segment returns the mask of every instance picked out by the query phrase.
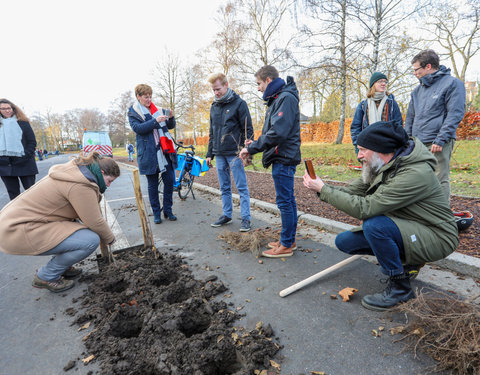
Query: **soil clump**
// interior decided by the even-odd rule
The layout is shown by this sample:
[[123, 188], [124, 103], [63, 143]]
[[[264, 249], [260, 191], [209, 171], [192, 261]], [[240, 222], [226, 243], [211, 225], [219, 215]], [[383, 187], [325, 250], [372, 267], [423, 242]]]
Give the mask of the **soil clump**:
[[274, 334], [270, 325], [259, 322], [251, 332], [234, 324], [240, 317], [232, 303], [228, 304], [219, 297], [228, 289], [215, 277], [208, 277], [204, 280], [196, 280], [185, 262], [177, 255], [165, 253], [155, 253], [149, 251], [127, 251], [118, 254], [110, 265], [99, 262], [100, 273], [82, 276], [81, 281], [87, 282], [88, 288], [81, 298], [82, 311], [77, 314], [75, 322], [78, 326], [92, 321], [93, 328], [84, 339], [88, 356], [93, 354], [100, 363], [101, 374], [157, 375], [172, 374], [212, 375], [229, 374], [241, 375], [268, 370], [268, 374], [277, 374], [271, 362], [281, 347], [273, 339]]

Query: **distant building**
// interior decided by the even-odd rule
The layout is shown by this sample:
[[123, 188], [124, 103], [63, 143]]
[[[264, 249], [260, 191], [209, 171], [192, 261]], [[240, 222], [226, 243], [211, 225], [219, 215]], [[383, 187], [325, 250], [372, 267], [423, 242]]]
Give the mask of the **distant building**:
[[310, 122], [311, 118], [301, 113], [300, 114], [300, 124], [306, 124]]
[[465, 82], [466, 96], [466, 101], [467, 103], [471, 103], [474, 100], [478, 93], [478, 86], [476, 81], [467, 81]]

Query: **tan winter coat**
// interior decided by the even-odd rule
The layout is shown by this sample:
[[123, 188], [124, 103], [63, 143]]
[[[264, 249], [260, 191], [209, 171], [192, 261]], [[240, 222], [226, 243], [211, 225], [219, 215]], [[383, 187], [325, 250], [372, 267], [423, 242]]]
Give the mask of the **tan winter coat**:
[[108, 225], [102, 216], [99, 205], [101, 195], [97, 184], [88, 180], [73, 161], [64, 164], [56, 165], [51, 168], [48, 175], [4, 207], [0, 212], [0, 250], [6, 253], [18, 255], [37, 255], [48, 251], [56, 246], [76, 231], [86, 228], [90, 229], [98, 234], [104, 242], [110, 243], [114, 240], [114, 236]]

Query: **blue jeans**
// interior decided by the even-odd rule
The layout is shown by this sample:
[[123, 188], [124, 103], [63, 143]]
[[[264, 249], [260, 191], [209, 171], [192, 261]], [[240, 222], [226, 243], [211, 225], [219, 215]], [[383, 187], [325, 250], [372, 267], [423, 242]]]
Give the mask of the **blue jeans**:
[[[172, 162], [167, 154], [166, 158], [167, 160], [166, 171], [161, 174], [161, 179], [162, 177], [164, 187], [163, 196], [163, 209], [164, 213], [172, 213], [173, 197], [173, 188], [175, 177], [174, 168], [173, 170]], [[159, 199], [159, 192], [158, 188], [159, 178], [159, 173], [150, 175], [146, 175], [147, 180], [148, 184], [148, 192], [150, 204], [154, 215], [160, 217], [161, 209]]]
[[250, 200], [247, 180], [242, 160], [236, 156], [224, 156], [218, 155], [216, 158], [216, 168], [221, 192], [223, 215], [232, 218], [232, 195], [230, 171], [231, 170], [240, 198], [240, 206], [242, 219], [250, 220]]
[[396, 224], [388, 217], [381, 215], [364, 220], [363, 225], [363, 231], [353, 232], [348, 231], [340, 233], [335, 239], [335, 243], [340, 251], [350, 254], [362, 254], [375, 255], [381, 267], [381, 272], [389, 276], [401, 275], [404, 271], [402, 261], [405, 258], [404, 253], [404, 247], [401, 234]]
[[288, 248], [291, 247], [295, 240], [297, 225], [297, 208], [294, 193], [294, 177], [296, 169], [296, 166], [292, 165], [286, 165], [279, 163], [273, 163], [272, 168], [272, 177], [273, 177], [276, 194], [276, 202], [281, 214], [282, 227], [280, 241], [282, 245]]
[[37, 274], [40, 279], [47, 281], [52, 281], [56, 280], [71, 266], [87, 257], [96, 250], [100, 243], [100, 237], [96, 233], [89, 229], [80, 229], [68, 237], [55, 247], [46, 252], [39, 254], [39, 256], [54, 255], [49, 262], [38, 270]]
[[134, 153], [132, 150], [130, 153], [130, 150], [128, 154], [129, 160], [129, 161], [133, 161], [134, 159], [133, 157]]

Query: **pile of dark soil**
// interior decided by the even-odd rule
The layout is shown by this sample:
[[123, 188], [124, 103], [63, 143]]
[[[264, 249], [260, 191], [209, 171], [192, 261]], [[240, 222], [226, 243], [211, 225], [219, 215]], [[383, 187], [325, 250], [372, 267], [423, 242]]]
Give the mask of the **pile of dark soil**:
[[275, 375], [277, 363], [272, 360], [280, 348], [272, 339], [273, 331], [270, 325], [257, 323], [256, 328], [250, 331], [233, 325], [240, 317], [234, 306], [214, 297], [228, 290], [213, 274], [203, 281], [194, 279], [187, 265], [178, 256], [162, 253], [156, 258], [151, 251], [128, 251], [118, 255], [114, 263], [100, 267], [100, 273], [82, 278], [88, 283], [88, 289], [82, 297], [83, 313], [77, 316], [75, 323], [82, 325], [90, 321], [95, 325], [85, 341], [88, 355], [94, 355], [100, 366], [102, 374], [156, 375], [175, 374], [209, 375], [266, 373]]

